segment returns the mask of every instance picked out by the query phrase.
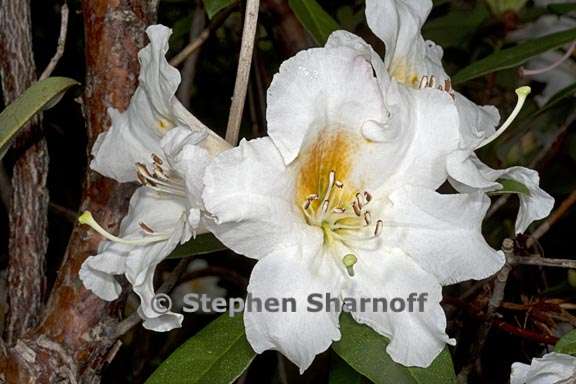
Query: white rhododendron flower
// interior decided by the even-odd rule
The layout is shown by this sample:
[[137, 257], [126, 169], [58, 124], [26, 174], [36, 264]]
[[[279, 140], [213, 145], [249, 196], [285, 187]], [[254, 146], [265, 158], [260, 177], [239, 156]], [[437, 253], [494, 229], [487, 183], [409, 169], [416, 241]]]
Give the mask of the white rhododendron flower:
[[295, 312], [246, 311], [244, 316], [247, 338], [256, 352], [272, 349], [280, 351], [303, 370], [334, 341], [340, 339], [339, 322], [340, 307], [313, 312], [306, 310], [306, 299], [311, 293], [360, 299], [365, 297], [404, 298], [413, 292], [426, 292], [430, 297], [422, 312], [353, 311], [352, 317], [391, 339], [387, 351], [395, 361], [411, 366], [428, 366], [451, 339], [445, 334], [446, 320], [441, 307], [441, 285], [490, 276], [503, 266], [503, 257], [486, 244], [479, 229], [490, 200], [482, 193], [442, 195], [434, 191], [446, 180], [445, 154], [458, 143], [458, 112], [449, 93], [435, 88], [417, 89], [392, 86], [386, 95], [379, 84], [387, 80], [383, 72], [375, 79], [371, 63], [355, 49], [342, 46], [306, 50], [284, 62], [269, 88], [267, 117], [269, 137], [242, 142], [238, 147], [220, 154], [208, 166], [205, 176], [204, 204], [219, 225], [209, 229], [226, 245], [236, 252], [259, 260], [251, 275], [248, 292], [258, 298], [295, 298], [298, 304]]
[[510, 384], [572, 384], [576, 378], [576, 357], [560, 353], [553, 352], [545, 355], [541, 358], [534, 358], [530, 365], [521, 363], [513, 363]]
[[[563, 51], [557, 50], [548, 51], [530, 59], [527, 63], [523, 71], [528, 78], [546, 84], [540, 95], [535, 96], [535, 100], [539, 106], [543, 106], [558, 92], [576, 82], [576, 62], [570, 58], [576, 46], [576, 43], [570, 43], [563, 48]], [[551, 34], [571, 29], [576, 27], [576, 19], [572, 16], [566, 15], [562, 16], [550, 15], [543, 15], [534, 22], [526, 24], [521, 28], [509, 34], [509, 38], [514, 41], [520, 41], [538, 38]]]
[[[500, 119], [497, 109], [492, 106], [479, 106], [452, 89], [449, 77], [445, 74], [441, 62], [443, 50], [431, 41], [424, 41], [420, 30], [432, 7], [432, 1], [409, 0], [379, 1], [373, 0], [366, 0], [366, 15], [369, 26], [385, 43], [387, 52], [384, 63], [365, 42], [355, 35], [345, 32], [335, 32], [326, 45], [331, 47], [344, 46], [352, 47], [371, 61], [384, 93], [390, 94], [397, 82], [409, 87], [422, 89], [437, 88], [450, 94], [453, 99], [446, 102], [454, 105], [458, 113], [458, 143], [452, 147], [453, 152], [447, 156], [446, 168], [449, 174], [452, 185], [460, 192], [488, 192], [500, 190], [503, 186], [496, 181], [501, 178], [507, 178], [523, 183], [530, 193], [520, 195], [520, 210], [516, 223], [516, 233], [523, 233], [533, 221], [546, 217], [553, 207], [554, 201], [551, 196], [539, 188], [539, 176], [535, 171], [522, 167], [513, 167], [502, 170], [493, 170], [481, 162], [475, 155], [474, 151], [494, 141], [513, 121], [519, 112], [530, 90], [526, 86], [518, 90], [519, 101], [513, 112], [497, 132], [495, 128]], [[434, 134], [443, 136], [449, 141], [451, 127], [445, 122]], [[392, 75], [392, 82], [387, 79], [387, 71]]]
[[114, 276], [124, 274], [141, 300], [139, 311], [146, 328], [164, 332], [181, 325], [182, 315], [169, 312], [161, 315], [151, 307], [154, 290], [153, 281], [155, 268], [177, 245], [187, 241], [198, 232], [203, 232], [205, 217], [202, 213], [201, 197], [203, 172], [213, 154], [226, 148], [226, 144], [206, 128], [178, 102], [174, 95], [180, 82], [180, 73], [168, 64], [164, 56], [168, 48], [168, 41], [171, 31], [162, 25], [153, 25], [146, 30], [151, 43], [140, 51], [139, 57], [141, 66], [138, 86], [126, 111], [109, 110], [112, 122], [111, 129], [100, 135], [94, 146], [91, 168], [120, 182], [139, 181], [142, 185], [132, 196], [128, 213], [121, 223], [118, 237], [108, 233], [96, 223], [88, 211], [83, 214], [79, 220], [91, 226], [108, 239], [101, 244], [98, 254], [87, 259], [81, 268], [80, 277], [86, 287], [104, 300], [114, 300], [120, 295], [121, 287]]

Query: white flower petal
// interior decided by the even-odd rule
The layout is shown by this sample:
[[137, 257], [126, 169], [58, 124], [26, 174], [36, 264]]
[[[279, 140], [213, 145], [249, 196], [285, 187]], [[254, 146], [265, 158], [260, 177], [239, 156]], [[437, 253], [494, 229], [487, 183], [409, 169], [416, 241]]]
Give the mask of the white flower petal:
[[223, 153], [215, 158], [206, 171], [204, 180], [205, 186], [203, 198], [207, 210], [217, 218], [217, 224], [210, 227], [211, 231], [227, 246], [236, 252], [252, 258], [262, 258], [276, 250], [301, 244], [303, 248], [308, 238], [312, 238], [321, 243], [322, 235], [320, 230], [306, 225], [299, 207], [294, 205], [294, 180], [287, 172], [280, 154], [269, 137], [247, 141], [243, 140], [239, 146]]
[[528, 23], [516, 30], [508, 34], [507, 38], [512, 41], [519, 41], [538, 38], [551, 34], [567, 30], [576, 27], [576, 20], [570, 17], [547, 14], [540, 17], [534, 22]]
[[126, 111], [122, 112], [112, 108], [108, 110], [112, 123], [110, 129], [99, 136], [92, 150], [93, 159], [90, 165], [92, 169], [105, 176], [113, 178], [120, 182], [137, 181], [135, 163], [152, 164], [151, 153], [164, 158], [160, 145], [160, 140], [165, 133], [175, 126], [184, 126], [197, 134], [206, 136], [208, 130], [178, 102], [174, 94], [180, 82], [179, 70], [169, 65], [165, 57], [168, 47], [168, 41], [172, 31], [163, 25], [149, 26], [146, 32], [151, 42], [139, 52], [140, 67], [139, 84]]
[[79, 276], [84, 286], [102, 299], [108, 301], [116, 300], [120, 295], [122, 288], [116, 279], [114, 275], [120, 275], [124, 273], [125, 269], [125, 255], [118, 254], [113, 252], [104, 252], [95, 256], [91, 256], [86, 259], [82, 265], [79, 272]]
[[325, 45], [326, 48], [330, 48], [347, 47], [356, 51], [360, 55], [370, 62], [373, 68], [380, 85], [381, 89], [386, 90], [390, 85], [390, 78], [385, 65], [378, 53], [374, 51], [374, 49], [360, 37], [346, 31], [339, 30], [332, 33], [329, 37]]
[[462, 145], [467, 148], [475, 148], [485, 139], [491, 136], [495, 133], [500, 117], [498, 110], [493, 106], [480, 106], [472, 102], [459, 93], [455, 92], [454, 96], [456, 105], [460, 119], [459, 125], [462, 138]]
[[416, 90], [402, 87], [398, 93], [402, 95], [401, 104], [398, 109], [403, 133], [402, 142], [407, 149], [402, 158], [399, 166], [394, 170], [395, 176], [387, 180], [389, 186], [411, 184], [436, 189], [443, 184], [447, 177], [445, 162], [447, 156], [458, 147], [459, 139], [458, 125], [459, 121], [458, 112], [450, 96], [445, 92], [435, 89], [428, 89]]
[[[354, 267], [355, 275], [350, 281], [350, 287], [344, 292], [358, 302], [363, 298], [386, 298], [389, 306], [388, 311], [374, 310], [369, 304], [364, 310], [351, 313], [359, 323], [366, 324], [379, 333], [389, 338], [390, 342], [386, 350], [394, 361], [407, 366], [428, 367], [448, 343], [455, 343], [445, 334], [446, 322], [445, 315], [439, 303], [442, 297], [441, 287], [436, 278], [422, 269], [409, 257], [398, 249], [391, 248], [387, 250], [381, 249], [375, 252], [361, 252], [358, 263]], [[416, 301], [413, 312], [407, 310], [395, 312], [390, 309], [390, 302], [395, 298], [407, 299], [412, 292], [417, 295], [423, 293], [428, 295], [421, 309]]]
[[162, 314], [157, 317], [151, 318], [146, 317], [139, 309], [139, 314], [143, 321], [143, 327], [149, 330], [157, 332], [167, 332], [176, 328], [180, 328], [182, 324], [183, 319], [183, 315], [175, 313], [169, 312], [165, 314]]
[[[570, 59], [565, 61], [553, 69], [534, 75], [529, 78], [545, 84], [544, 88], [540, 94], [534, 97], [537, 104], [541, 107], [547, 103], [558, 92], [576, 82], [576, 62]], [[546, 68], [562, 59], [565, 54], [555, 51], [549, 51], [538, 56], [528, 61], [525, 67], [529, 70], [536, 70]]]
[[403, 83], [414, 87], [418, 87], [421, 77], [434, 75], [437, 85], [444, 85], [445, 80], [449, 79], [444, 70], [441, 61], [443, 53], [441, 48], [430, 41], [424, 41], [420, 31], [432, 7], [432, 1], [428, 0], [366, 0], [366, 16], [369, 27], [386, 44], [386, 52], [385, 63], [392, 77]]
[[492, 169], [481, 162], [476, 155], [465, 151], [453, 153], [447, 162], [447, 166], [451, 183], [457, 190], [462, 192], [481, 191], [486, 192], [499, 190], [503, 186], [495, 181], [501, 178], [518, 181], [527, 187], [529, 194], [519, 194], [520, 207], [515, 227], [516, 233], [524, 233], [532, 222], [547, 217], [554, 205], [554, 198], [539, 187], [539, 177], [538, 172], [527, 168], [517, 166], [499, 170]]
[[245, 310], [244, 317], [247, 338], [253, 349], [258, 353], [271, 349], [279, 351], [299, 367], [302, 374], [310, 365], [315, 356], [329, 348], [332, 342], [340, 339], [338, 320], [339, 310], [333, 311], [324, 310], [317, 312], [308, 311], [308, 296], [313, 293], [325, 295], [329, 293], [332, 297], [339, 297], [342, 275], [334, 266], [333, 262], [325, 262], [322, 268], [315, 269], [312, 265], [314, 257], [320, 257], [321, 242], [313, 249], [307, 244], [280, 249], [259, 261], [253, 270], [247, 290], [253, 299], [258, 298], [264, 301], [269, 298], [292, 298], [296, 299], [295, 312], [288, 311], [284, 312]]
[[527, 382], [528, 373], [530, 369], [530, 365], [525, 364], [521, 363], [513, 363], [511, 369], [511, 373], [510, 384], [526, 384]]
[[576, 357], [559, 353], [553, 352], [545, 355], [541, 358], [534, 358], [530, 365], [515, 363], [512, 365], [511, 384], [547, 384], [556, 383], [558, 384], [569, 383], [576, 373]]
[[286, 164], [290, 164], [298, 155], [304, 143], [320, 131], [327, 128], [340, 128], [358, 134], [365, 121], [371, 120], [384, 122], [387, 118], [384, 110], [382, 96], [370, 63], [353, 49], [344, 46], [336, 48], [318, 48], [302, 51], [282, 64], [268, 91], [267, 121], [269, 135], [282, 154]]
[[201, 197], [204, 186], [203, 181], [205, 170], [212, 158], [208, 151], [196, 144], [202, 137], [186, 128], [176, 127], [168, 132], [164, 137], [162, 141], [162, 146], [172, 166], [185, 181], [187, 193], [187, 198], [193, 207], [201, 208], [203, 206]]
[[389, 196], [391, 206], [383, 211], [384, 226], [382, 237], [387, 245], [400, 248], [425, 270], [435, 276], [442, 285], [451, 284], [470, 279], [483, 279], [497, 272], [504, 264], [504, 257], [488, 245], [481, 234], [481, 224], [490, 201], [483, 193], [448, 195], [443, 195], [426, 189], [407, 186], [394, 192]]

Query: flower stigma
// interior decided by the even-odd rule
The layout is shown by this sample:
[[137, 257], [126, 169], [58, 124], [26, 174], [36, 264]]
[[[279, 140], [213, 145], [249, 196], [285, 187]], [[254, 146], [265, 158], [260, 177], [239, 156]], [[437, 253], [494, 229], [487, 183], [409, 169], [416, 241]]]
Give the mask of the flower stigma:
[[527, 97], [531, 93], [531, 88], [528, 86], [524, 86], [516, 89], [515, 91], [518, 97], [516, 105], [512, 112], [500, 128], [492, 135], [481, 142], [475, 149], [478, 149], [487, 145], [498, 138], [513, 122], [520, 112], [525, 102]]
[[94, 230], [108, 240], [122, 244], [133, 245], [141, 245], [168, 240], [171, 234], [154, 232], [149, 226], [140, 222], [140, 226], [143, 230], [146, 236], [146, 237], [139, 239], [126, 239], [115, 236], [106, 231], [93, 217], [90, 211], [84, 211], [78, 218], [78, 223], [90, 226]]

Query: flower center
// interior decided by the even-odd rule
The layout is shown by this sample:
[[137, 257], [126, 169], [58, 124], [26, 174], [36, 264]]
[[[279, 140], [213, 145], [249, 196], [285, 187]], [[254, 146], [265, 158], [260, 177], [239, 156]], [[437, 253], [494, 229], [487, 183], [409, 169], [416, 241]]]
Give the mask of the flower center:
[[383, 224], [382, 220], [373, 221], [371, 212], [368, 210], [372, 197], [367, 191], [352, 193], [346, 193], [344, 183], [336, 179], [336, 172], [332, 170], [328, 175], [327, 186], [323, 194], [316, 193], [308, 196], [302, 203], [302, 208], [306, 221], [310, 225], [320, 227], [324, 236], [324, 244], [330, 246], [336, 241], [340, 241], [346, 245], [355, 240], [367, 240], [379, 236], [382, 230]]

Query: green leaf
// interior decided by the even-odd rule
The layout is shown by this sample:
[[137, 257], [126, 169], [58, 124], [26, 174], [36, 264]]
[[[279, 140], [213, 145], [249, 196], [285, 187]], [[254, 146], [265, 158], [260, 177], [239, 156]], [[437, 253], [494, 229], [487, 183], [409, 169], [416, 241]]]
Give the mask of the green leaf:
[[337, 22], [327, 13], [322, 8], [315, 0], [289, 0], [289, 5], [301, 23], [310, 34], [318, 45], [324, 45], [332, 32], [336, 30], [341, 29]]
[[205, 9], [209, 19], [211, 19], [218, 13], [222, 10], [230, 6], [236, 2], [238, 0], [203, 0], [204, 6]]
[[36, 82], [12, 103], [5, 108], [0, 114], [0, 160], [10, 146], [11, 140], [26, 123], [36, 114], [44, 109], [48, 109], [57, 103], [65, 91], [75, 85], [79, 84], [76, 80], [62, 77], [53, 77]]
[[176, 259], [200, 255], [211, 253], [227, 249], [213, 234], [203, 234], [177, 247], [168, 257], [169, 258]]
[[474, 63], [463, 69], [451, 78], [454, 84], [460, 83], [497, 71], [518, 66], [522, 64], [530, 58], [552, 49], [560, 47], [572, 41], [576, 40], [576, 28], [544, 36], [540, 38], [527, 41], [510, 48], [500, 50]]
[[228, 314], [223, 314], [183, 344], [165, 360], [147, 380], [145, 384], [226, 384], [234, 382], [247, 368], [255, 357], [255, 353], [246, 340], [242, 316], [229, 317]]
[[390, 358], [386, 351], [388, 340], [368, 327], [355, 322], [349, 314], [343, 314], [340, 319], [342, 339], [332, 346], [333, 350], [353, 368], [376, 384], [446, 384], [455, 383], [456, 378], [450, 354], [446, 348], [428, 368], [409, 368], [396, 363]]
[[492, 194], [519, 194], [530, 195], [529, 189], [522, 183], [512, 179], [508, 179], [502, 178], [497, 180], [503, 187], [502, 189], [489, 193]]
[[477, 2], [476, 6], [471, 10], [456, 9], [441, 17], [432, 20], [423, 26], [422, 33], [426, 40], [431, 40], [444, 47], [460, 45], [467, 40], [470, 36], [474, 34], [478, 27], [490, 16], [483, 2]]
[[572, 3], [560, 3], [556, 4], [551, 4], [547, 7], [550, 12], [561, 15], [564, 14], [575, 11], [576, 9], [576, 4]]
[[554, 352], [562, 353], [572, 355], [576, 355], [576, 329], [567, 334], [562, 337], [556, 344], [554, 348]]
[[355, 371], [343, 360], [335, 354], [331, 354], [331, 362], [329, 378], [329, 384], [361, 384], [365, 382], [362, 375]]

